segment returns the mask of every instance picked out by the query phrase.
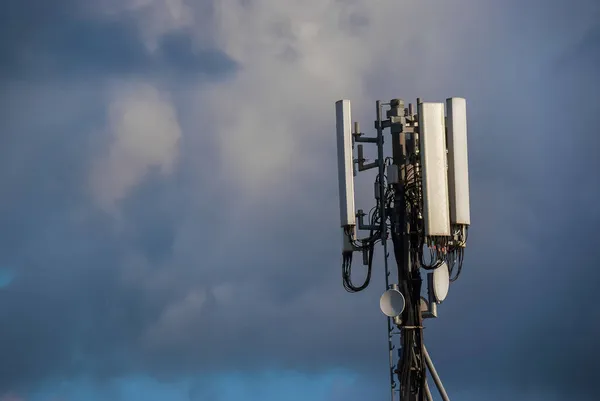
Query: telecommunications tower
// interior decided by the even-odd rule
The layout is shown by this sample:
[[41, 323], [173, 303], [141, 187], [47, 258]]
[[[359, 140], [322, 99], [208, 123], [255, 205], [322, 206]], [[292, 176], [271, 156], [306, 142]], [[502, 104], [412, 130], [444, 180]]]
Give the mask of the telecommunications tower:
[[[387, 317], [390, 369], [391, 400], [418, 401], [433, 400], [427, 381], [427, 368], [443, 401], [449, 399], [424, 344], [423, 333], [423, 319], [437, 317], [439, 304], [446, 298], [450, 284], [460, 275], [470, 222], [467, 137], [466, 101], [462, 98], [450, 98], [444, 103], [424, 102], [417, 98], [416, 109], [410, 103], [406, 109], [403, 100], [393, 99], [388, 103], [376, 102], [375, 137], [369, 137], [360, 132], [358, 123], [353, 124], [349, 99], [336, 102], [336, 122], [341, 223], [343, 239], [342, 274], [344, 288], [349, 292], [363, 291], [370, 283], [375, 245], [380, 241], [383, 247], [386, 289], [380, 299], [380, 309]], [[359, 209], [355, 211], [354, 192], [354, 177], [358, 172], [377, 168], [374, 192], [376, 204], [368, 214]], [[362, 262], [367, 268], [366, 279], [359, 285], [352, 282], [351, 273], [353, 253], [361, 252]], [[377, 148], [377, 159], [371, 162], [364, 158], [363, 143], [375, 144]], [[392, 275], [388, 263], [388, 243], [390, 239], [397, 267], [396, 274]], [[392, 157], [384, 157], [384, 132], [387, 128], [391, 137]], [[426, 271], [426, 288], [420, 270]], [[358, 238], [358, 231], [365, 231], [365, 237]], [[382, 117], [386, 105], [386, 120]], [[356, 144], [357, 158], [353, 153]]]

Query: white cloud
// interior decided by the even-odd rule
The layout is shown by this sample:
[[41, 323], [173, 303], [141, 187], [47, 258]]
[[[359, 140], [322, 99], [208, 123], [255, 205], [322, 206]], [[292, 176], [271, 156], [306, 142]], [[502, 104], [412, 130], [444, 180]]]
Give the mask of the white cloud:
[[[295, 185], [289, 181], [315, 171], [315, 164], [321, 165], [317, 151], [333, 144], [333, 105], [335, 100], [343, 97], [352, 98], [357, 112], [369, 97], [366, 86], [366, 76], [386, 58], [397, 59], [411, 44], [409, 38], [393, 38], [385, 34], [393, 24], [389, 14], [397, 14], [403, 21], [416, 28], [416, 24], [400, 13], [401, 7], [387, 3], [383, 9], [370, 6], [370, 2], [312, 1], [298, 1], [286, 2], [260, 0], [245, 3], [225, 0], [217, 3], [212, 22], [212, 43], [238, 63], [240, 70], [233, 79], [202, 88], [198, 98], [198, 110], [202, 110], [202, 119], [216, 128], [222, 165], [230, 184], [242, 190], [244, 203], [253, 205], [262, 202], [267, 194], [274, 197], [273, 189]], [[400, 64], [397, 74], [408, 73], [411, 63]], [[365, 104], [369, 111], [373, 105]], [[438, 74], [435, 79], [444, 79]], [[200, 34], [207, 35], [203, 29]]]
[[[473, 0], [459, 0], [451, 2], [412, 1], [322, 0], [220, 0], [216, 1], [150, 0], [131, 0], [120, 6], [137, 16], [139, 29], [152, 42], [158, 43], [161, 36], [174, 30], [183, 30], [193, 36], [198, 46], [218, 48], [238, 63], [239, 71], [232, 79], [207, 85], [203, 82], [197, 86], [196, 117], [203, 136], [216, 135], [220, 166], [227, 179], [224, 183], [240, 189], [244, 197], [238, 202], [254, 206], [273, 194], [272, 189], [288, 185], [291, 178], [315, 174], [315, 164], [322, 165], [324, 156], [318, 149], [334, 146], [333, 102], [341, 97], [353, 100], [355, 114], [368, 130], [373, 116], [373, 100], [402, 96], [444, 100], [446, 96], [464, 95], [465, 87], [487, 89], [476, 81], [484, 76], [494, 80], [511, 79], [509, 72], [518, 67], [521, 75], [535, 71], [536, 65], [505, 59], [512, 67], [492, 78], [491, 71], [513, 45], [528, 50], [539, 35], [524, 36], [518, 30], [506, 31], [507, 23], [524, 22], [515, 19], [511, 8]], [[544, 13], [544, 22], [556, 20], [549, 17], [551, 10]]]
[[115, 202], [125, 198], [131, 189], [141, 182], [151, 167], [157, 167], [162, 175], [168, 175], [172, 172], [177, 161], [179, 141], [181, 133], [176, 113], [167, 95], [150, 85], [137, 83], [123, 86], [116, 89], [108, 111], [108, 132], [113, 138], [107, 153], [94, 164], [90, 178], [92, 194], [100, 206], [111, 211], [115, 211]]

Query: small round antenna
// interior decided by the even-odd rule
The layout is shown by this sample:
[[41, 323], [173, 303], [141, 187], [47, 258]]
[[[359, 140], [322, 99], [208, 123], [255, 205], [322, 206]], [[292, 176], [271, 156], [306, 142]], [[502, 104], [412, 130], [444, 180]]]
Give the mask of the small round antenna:
[[444, 261], [438, 268], [434, 270], [432, 280], [433, 294], [435, 298], [436, 302], [440, 303], [444, 301], [448, 294], [450, 282], [449, 272], [448, 265]]
[[380, 309], [386, 316], [391, 317], [395, 317], [399, 316], [403, 312], [405, 305], [405, 301], [404, 297], [401, 292], [396, 289], [389, 289], [383, 293], [380, 299]]

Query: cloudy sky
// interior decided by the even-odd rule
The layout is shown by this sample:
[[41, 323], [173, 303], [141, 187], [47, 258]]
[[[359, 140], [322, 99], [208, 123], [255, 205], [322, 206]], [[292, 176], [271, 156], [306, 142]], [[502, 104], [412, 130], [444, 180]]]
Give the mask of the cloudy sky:
[[[339, 401], [386, 400], [388, 396], [385, 321], [377, 306], [384, 284], [380, 267], [369, 290], [347, 295], [341, 284], [334, 104], [340, 98], [352, 99], [354, 115], [366, 132], [373, 125], [375, 100], [396, 98], [442, 101], [451, 95], [468, 98], [472, 217], [470, 243], [461, 280], [454, 283], [436, 321], [428, 323], [426, 334], [430, 352], [452, 398], [462, 400], [594, 400], [597, 392], [600, 326], [593, 293], [600, 284], [600, 177], [600, 100], [600, 3], [594, 0], [87, 0], [5, 0], [0, 3], [0, 400], [5, 401]], [[371, 208], [372, 176], [366, 174], [357, 179], [358, 207]]]

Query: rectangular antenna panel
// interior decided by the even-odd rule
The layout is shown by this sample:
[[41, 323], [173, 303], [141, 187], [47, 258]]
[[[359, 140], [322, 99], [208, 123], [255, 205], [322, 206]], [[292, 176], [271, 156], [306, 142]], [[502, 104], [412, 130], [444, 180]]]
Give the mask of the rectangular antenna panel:
[[354, 228], [350, 228], [350, 237], [346, 232], [346, 228], [342, 228], [342, 237], [343, 239], [342, 252], [352, 252], [355, 250], [352, 244], [352, 240], [356, 240], [356, 227], [352, 227]]
[[448, 176], [449, 194], [450, 220], [452, 224], [470, 225], [470, 209], [468, 165], [467, 128], [466, 100], [462, 98], [451, 98], [446, 100], [447, 115], [448, 149]]
[[354, 184], [353, 153], [351, 106], [349, 100], [340, 100], [336, 102], [336, 130], [337, 136], [338, 170], [339, 192], [341, 226], [344, 227], [355, 225]]
[[420, 150], [422, 170], [423, 196], [423, 214], [426, 236], [450, 236], [450, 231], [447, 164], [444, 113], [444, 103], [419, 103], [418, 112], [420, 132]]
[[386, 174], [387, 176], [387, 183], [390, 184], [398, 184], [399, 182], [399, 175], [398, 166], [395, 164], [391, 164], [387, 166]]

